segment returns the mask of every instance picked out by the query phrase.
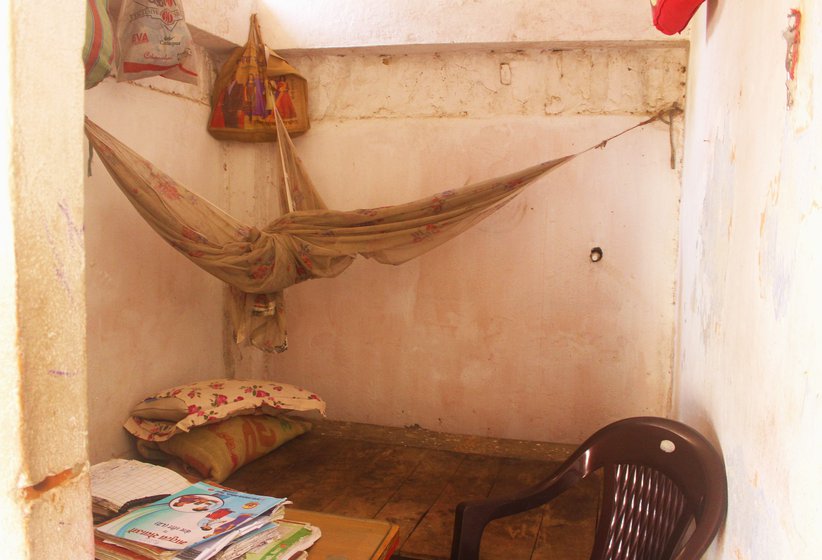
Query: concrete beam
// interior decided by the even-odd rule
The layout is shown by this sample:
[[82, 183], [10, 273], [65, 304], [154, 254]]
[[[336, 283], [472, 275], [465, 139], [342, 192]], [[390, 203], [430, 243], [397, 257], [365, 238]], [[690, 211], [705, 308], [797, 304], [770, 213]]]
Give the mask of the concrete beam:
[[656, 45], [686, 43], [686, 36], [669, 37], [653, 28], [649, 3], [631, 0], [408, 0], [367, 1], [357, 0], [303, 0], [299, 2], [260, 0], [258, 6], [260, 23], [266, 43], [277, 51], [366, 48], [390, 54], [400, 49], [404, 52], [458, 49], [483, 45], [499, 45], [508, 48], [570, 48], [628, 43]]

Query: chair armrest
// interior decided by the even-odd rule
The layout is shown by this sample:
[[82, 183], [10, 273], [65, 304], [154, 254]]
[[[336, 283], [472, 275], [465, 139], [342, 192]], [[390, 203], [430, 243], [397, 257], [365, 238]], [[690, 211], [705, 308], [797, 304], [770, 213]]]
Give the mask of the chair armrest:
[[492, 520], [523, 512], [545, 504], [575, 484], [582, 477], [581, 472], [572, 465], [565, 465], [551, 477], [516, 494], [462, 502], [456, 507], [451, 560], [476, 560], [479, 555], [480, 542], [484, 528]]

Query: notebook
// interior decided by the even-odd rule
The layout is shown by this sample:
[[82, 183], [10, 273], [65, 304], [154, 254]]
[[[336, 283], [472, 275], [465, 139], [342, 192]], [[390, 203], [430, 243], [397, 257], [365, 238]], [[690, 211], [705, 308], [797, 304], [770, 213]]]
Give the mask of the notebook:
[[171, 469], [136, 460], [120, 459], [112, 459], [105, 462], [93, 465], [90, 470], [93, 513], [100, 515], [110, 515], [118, 512], [130, 503], [137, 501], [141, 502], [149, 498], [158, 499], [186, 488], [191, 484], [186, 478]]

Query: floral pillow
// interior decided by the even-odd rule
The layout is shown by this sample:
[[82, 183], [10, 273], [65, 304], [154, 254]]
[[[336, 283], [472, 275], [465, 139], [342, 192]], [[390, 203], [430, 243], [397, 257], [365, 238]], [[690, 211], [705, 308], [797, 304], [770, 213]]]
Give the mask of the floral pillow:
[[180, 432], [187, 432], [193, 427], [218, 422], [229, 417], [246, 414], [262, 414], [275, 415], [287, 411], [305, 411], [316, 410], [324, 415], [326, 404], [316, 393], [288, 384], [258, 380], [216, 379], [174, 387], [147, 398], [135, 406], [124, 426], [131, 434], [140, 439], [150, 441], [165, 441]]

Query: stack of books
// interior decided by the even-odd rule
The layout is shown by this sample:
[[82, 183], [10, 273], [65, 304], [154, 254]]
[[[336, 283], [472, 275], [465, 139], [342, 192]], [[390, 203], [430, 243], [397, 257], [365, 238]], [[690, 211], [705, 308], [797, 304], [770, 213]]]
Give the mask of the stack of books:
[[134, 476], [134, 486], [139, 486], [137, 470], [146, 478], [166, 477], [167, 473], [153, 469], [170, 470], [150, 465], [150, 473], [141, 466], [124, 463], [113, 466], [106, 474], [92, 472], [92, 490], [93, 502], [98, 512], [117, 510], [119, 514], [95, 526], [95, 557], [100, 560], [292, 560], [307, 558], [306, 550], [322, 535], [314, 525], [283, 520], [286, 499], [241, 492], [210, 482], [185, 483], [185, 487], [159, 498], [160, 491], [182, 484], [178, 479], [162, 488], [149, 486], [140, 491], [151, 496], [145, 500], [125, 499], [134, 495], [134, 490], [114, 498], [110, 491], [103, 493], [100, 489], [109, 489], [118, 469], [124, 468]]

